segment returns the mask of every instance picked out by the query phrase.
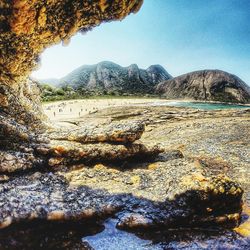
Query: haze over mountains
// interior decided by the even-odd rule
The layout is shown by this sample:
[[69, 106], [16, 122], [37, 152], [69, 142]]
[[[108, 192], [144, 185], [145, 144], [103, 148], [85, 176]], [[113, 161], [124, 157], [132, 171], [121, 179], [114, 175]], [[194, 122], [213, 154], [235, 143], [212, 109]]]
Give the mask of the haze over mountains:
[[[218, 70], [205, 70], [197, 71], [173, 78], [161, 65], [153, 65], [146, 69], [140, 69], [136, 64], [132, 64], [126, 68], [112, 62], [105, 61], [94, 65], [83, 65], [70, 73], [61, 79], [53, 79], [39, 80], [39, 83], [53, 85], [58, 88], [60, 88], [72, 93], [73, 92], [83, 96], [94, 95], [104, 95], [108, 94], [115, 95], [140, 95], [151, 94], [162, 96], [169, 99], [190, 99], [210, 101], [233, 102], [246, 103], [250, 103], [250, 87], [238, 77], [226, 72]], [[46, 91], [47, 96], [52, 95], [47, 88]]]
[[136, 64], [132, 64], [127, 67], [123, 67], [119, 65], [112, 62], [105, 61], [99, 63], [95, 65], [84, 65], [78, 68], [70, 73], [64, 77], [60, 79], [52, 79], [42, 80], [39, 82], [51, 84], [58, 87], [64, 87], [69, 86], [76, 90], [82, 89], [90, 90], [102, 93], [103, 92], [114, 92], [132, 94], [142, 94], [153, 93], [154, 87], [160, 82], [173, 78], [162, 66], [158, 65], [152, 65], [145, 70], [139, 68]]

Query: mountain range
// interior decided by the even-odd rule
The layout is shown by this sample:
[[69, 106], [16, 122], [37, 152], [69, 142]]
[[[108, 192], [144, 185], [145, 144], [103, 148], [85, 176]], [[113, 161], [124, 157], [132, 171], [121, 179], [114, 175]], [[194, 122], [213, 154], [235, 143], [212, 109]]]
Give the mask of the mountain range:
[[[61, 79], [53, 79], [39, 80], [40, 84], [48, 84], [64, 90], [68, 93], [76, 93], [80, 95], [101, 95], [105, 94], [118, 95], [142, 95], [151, 94], [161, 96], [170, 99], [186, 99], [184, 98], [206, 101], [214, 101], [229, 102], [246, 103], [250, 103], [250, 87], [238, 77], [232, 74], [219, 70], [204, 70], [188, 73], [174, 78], [160, 65], [152, 65], [146, 69], [140, 69], [135, 63], [127, 67], [123, 67], [110, 61], [105, 61], [94, 65], [84, 65], [76, 69]], [[46, 87], [45, 88], [45, 96], [52, 95]], [[59, 92], [63, 96], [63, 91]]]
[[119, 65], [112, 62], [105, 61], [94, 65], [84, 65], [76, 69], [64, 77], [60, 79], [49, 79], [40, 81], [41, 83], [45, 83], [52, 84], [57, 87], [65, 87], [69, 86], [76, 90], [90, 90], [99, 93], [105, 92], [106, 93], [112, 92], [132, 94], [142, 94], [153, 93], [154, 88], [157, 84], [166, 80], [172, 79], [172, 77], [162, 66], [158, 65], [152, 65], [146, 69], [140, 69], [136, 64], [132, 64], [127, 67], [123, 67]]

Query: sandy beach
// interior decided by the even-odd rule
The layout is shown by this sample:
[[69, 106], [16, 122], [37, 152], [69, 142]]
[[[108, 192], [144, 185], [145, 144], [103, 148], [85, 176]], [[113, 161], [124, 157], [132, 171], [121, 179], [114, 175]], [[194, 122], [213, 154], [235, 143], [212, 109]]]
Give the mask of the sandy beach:
[[129, 106], [137, 104], [143, 104], [147, 103], [149, 104], [165, 102], [167, 101], [163, 99], [149, 98], [118, 98], [110, 99], [106, 99], [92, 99], [76, 100], [58, 101], [50, 103], [44, 103], [43, 106], [45, 113], [51, 121], [63, 121], [75, 118], [79, 118], [83, 116], [88, 114], [95, 113], [100, 110], [110, 107]]
[[[140, 105], [151, 106], [178, 106], [177, 103], [185, 103], [183, 102], [190, 103], [200, 103], [201, 101], [194, 100], [190, 99], [184, 99], [180, 100], [174, 99], [147, 98], [146, 98], [98, 98], [94, 99], [85, 99], [71, 100], [57, 101], [43, 104], [43, 108], [45, 113], [51, 121], [55, 122], [59, 122], [68, 121], [72, 119], [78, 119], [86, 115], [92, 114], [104, 109], [108, 108], [121, 107], [127, 107], [136, 105], [136, 106]], [[204, 104], [218, 104], [224, 105], [224, 103], [207, 101], [208, 102], [201, 102]], [[247, 105], [228, 103], [226, 104], [237, 105], [239, 109], [240, 107], [249, 106], [249, 104]], [[218, 109], [222, 108], [218, 106]], [[202, 107], [199, 108], [203, 109]]]

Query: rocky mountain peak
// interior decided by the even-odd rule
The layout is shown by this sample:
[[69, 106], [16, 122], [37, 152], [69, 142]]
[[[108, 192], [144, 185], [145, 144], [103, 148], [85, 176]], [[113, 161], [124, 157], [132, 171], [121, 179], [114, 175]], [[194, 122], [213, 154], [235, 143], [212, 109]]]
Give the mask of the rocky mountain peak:
[[84, 65], [78, 68], [67, 75], [61, 79], [58, 80], [57, 85], [60, 87], [69, 86], [76, 90], [81, 89], [81, 91], [89, 91], [89, 90], [100, 93], [104, 92], [117, 92], [126, 94], [144, 94], [153, 93], [153, 89], [155, 85], [163, 81], [172, 78], [163, 67], [159, 65], [151, 65], [148, 69], [144, 70], [139, 68], [137, 64], [132, 64], [127, 67], [123, 67], [113, 62], [109, 61], [103, 61], [94, 65]]
[[230, 73], [219, 70], [201, 70], [179, 76], [169, 80], [164, 81], [156, 86], [156, 93], [161, 94], [168, 98], [188, 98], [200, 100], [215, 101], [229, 102], [250, 103], [250, 90], [249, 86], [238, 77]]
[[152, 82], [155, 84], [159, 82], [164, 81], [166, 79], [171, 79], [172, 77], [165, 69], [165, 68], [160, 65], [156, 64], [158, 65], [152, 65], [146, 70], [148, 74], [152, 79]]

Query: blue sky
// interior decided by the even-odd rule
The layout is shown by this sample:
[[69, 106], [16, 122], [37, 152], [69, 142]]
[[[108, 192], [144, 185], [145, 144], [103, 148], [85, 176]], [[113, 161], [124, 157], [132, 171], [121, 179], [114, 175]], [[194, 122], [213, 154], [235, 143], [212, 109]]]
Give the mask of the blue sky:
[[41, 66], [39, 70], [33, 73], [34, 78], [57, 78], [65, 75], [74, 69], [84, 64], [94, 64], [106, 60], [113, 61], [125, 67], [136, 62], [142, 69], [154, 64], [162, 64], [168, 72], [174, 76], [201, 69], [221, 69], [237, 75], [250, 85], [250, 0], [212, 0], [208, 1], [200, 0], [145, 0], [141, 10], [135, 15], [131, 15], [122, 21], [107, 23], [103, 24], [84, 35], [80, 34], [75, 35], [68, 46], [64, 48], [61, 44], [48, 48], [42, 55]]

